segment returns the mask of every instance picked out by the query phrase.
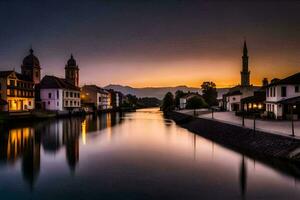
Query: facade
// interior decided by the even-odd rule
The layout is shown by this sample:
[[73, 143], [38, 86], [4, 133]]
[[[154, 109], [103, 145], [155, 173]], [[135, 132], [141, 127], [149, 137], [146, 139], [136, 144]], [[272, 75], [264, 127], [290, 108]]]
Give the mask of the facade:
[[101, 88], [95, 85], [86, 85], [81, 88], [81, 99], [82, 103], [86, 109], [101, 110], [106, 110], [111, 108], [110, 105], [110, 103], [109, 92], [108, 92]]
[[288, 116], [293, 113], [294, 117], [299, 117], [300, 111], [300, 73], [296, 73], [296, 74], [290, 76], [284, 79], [274, 81], [266, 87], [266, 111], [269, 112], [274, 113], [276, 119], [285, 119], [290, 117]]
[[266, 98], [266, 94], [264, 88], [260, 89], [262, 90], [256, 91], [255, 91], [253, 96], [251, 96], [241, 99], [241, 101], [242, 109], [247, 112], [264, 112], [266, 108], [266, 103], [265, 105]]
[[69, 83], [67, 80], [63, 79], [53, 76], [45, 76], [42, 80], [40, 84], [40, 98], [42, 103], [42, 107], [44, 110], [55, 111], [77, 111], [81, 108], [80, 95], [80, 88], [77, 87]]
[[122, 95], [123, 97], [122, 93], [115, 91], [111, 89], [107, 90], [108, 93], [109, 91], [108, 101], [110, 102], [109, 104], [110, 108], [117, 109], [121, 106], [122, 102]]
[[33, 110], [35, 107], [35, 100], [34, 83], [25, 76], [14, 71], [1, 71], [0, 73], [0, 77], [1, 99], [2, 104], [1, 108], [1, 111], [17, 112], [18, 111], [26, 111]]

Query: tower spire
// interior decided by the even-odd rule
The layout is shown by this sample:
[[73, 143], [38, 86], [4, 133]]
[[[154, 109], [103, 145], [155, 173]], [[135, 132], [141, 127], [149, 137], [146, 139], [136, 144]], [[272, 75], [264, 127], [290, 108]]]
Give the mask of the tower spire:
[[246, 38], [244, 41], [243, 50], [242, 63], [241, 80], [241, 86], [245, 87], [250, 86], [250, 72], [248, 68], [248, 51], [247, 47]]
[[245, 38], [244, 43], [243, 52], [243, 56], [248, 56], [248, 52], [246, 40]]

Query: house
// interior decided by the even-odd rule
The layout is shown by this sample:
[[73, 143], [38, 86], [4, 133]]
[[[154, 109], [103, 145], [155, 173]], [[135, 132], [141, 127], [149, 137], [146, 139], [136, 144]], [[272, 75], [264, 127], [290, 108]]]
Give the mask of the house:
[[42, 107], [44, 110], [55, 111], [59, 111], [63, 112], [70, 111], [77, 111], [81, 108], [80, 95], [80, 88], [77, 87], [69, 82], [65, 79], [59, 78], [54, 76], [50, 76], [46, 75], [42, 80], [40, 84], [40, 98], [42, 103]]
[[179, 108], [181, 109], [185, 109], [187, 104], [188, 100], [196, 96], [203, 98], [202, 97], [202, 96], [197, 93], [189, 93], [183, 96], [179, 99]]
[[107, 92], [109, 92], [110, 105], [112, 107], [110, 108], [117, 109], [121, 106], [123, 97], [123, 94], [120, 92], [115, 91], [111, 89], [107, 90]]
[[87, 111], [104, 110], [110, 109], [110, 103], [109, 92], [108, 92], [101, 88], [95, 85], [84, 85], [81, 89], [81, 100], [83, 105]]
[[278, 119], [286, 119], [290, 117], [293, 112], [294, 117], [299, 117], [300, 113], [300, 73], [296, 73], [296, 74], [290, 76], [286, 78], [279, 80], [272, 81], [271, 84], [268, 85], [266, 89], [266, 111], [269, 112], [274, 113], [275, 118]]
[[253, 96], [251, 96], [241, 99], [241, 103], [242, 109], [243, 110], [247, 112], [254, 112], [258, 111], [261, 112], [265, 111], [266, 105], [265, 103], [266, 99], [266, 94], [264, 89], [262, 89], [258, 91], [255, 91]]
[[0, 85], [1, 91], [0, 95], [1, 107], [1, 111], [15, 112], [20, 111], [26, 111], [33, 110], [35, 107], [35, 99], [34, 84], [28, 77], [14, 71], [1, 71], [0, 74]]
[[65, 79], [59, 78], [55, 76], [45, 76], [42, 80], [39, 85], [40, 93], [40, 100], [42, 103], [42, 109], [53, 111], [58, 111], [62, 113], [73, 112], [79, 111], [81, 107], [80, 94], [80, 88], [78, 87], [79, 81], [79, 69], [75, 59], [72, 54], [65, 67]]

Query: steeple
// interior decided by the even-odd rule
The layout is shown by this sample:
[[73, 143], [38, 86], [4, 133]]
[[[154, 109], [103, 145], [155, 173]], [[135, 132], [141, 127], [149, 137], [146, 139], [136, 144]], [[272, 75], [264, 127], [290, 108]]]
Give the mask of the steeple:
[[72, 53], [70, 57], [70, 58], [67, 62], [67, 63], [65, 67], [65, 79], [69, 81], [69, 82], [77, 87], [78, 87], [79, 83], [79, 69], [75, 59], [74, 58]]
[[243, 56], [248, 56], [248, 51], [247, 47], [246, 40], [244, 40], [243, 54]]
[[245, 87], [250, 86], [250, 72], [248, 68], [248, 52], [246, 40], [244, 40], [243, 53], [242, 59], [242, 63], [241, 80], [241, 86]]

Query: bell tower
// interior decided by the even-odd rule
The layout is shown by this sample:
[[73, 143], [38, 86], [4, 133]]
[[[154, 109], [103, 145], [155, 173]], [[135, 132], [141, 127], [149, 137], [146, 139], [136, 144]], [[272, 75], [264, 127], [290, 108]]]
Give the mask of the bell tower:
[[30, 48], [29, 52], [31, 53], [23, 59], [23, 62], [21, 66], [21, 71], [24, 76], [26, 76], [32, 81], [36, 84], [40, 83], [41, 77], [41, 69], [40, 65], [39, 60], [33, 53], [34, 52], [32, 48]]
[[245, 87], [250, 86], [250, 72], [248, 68], [248, 51], [246, 41], [245, 39], [243, 49], [242, 63], [241, 80], [241, 86]]
[[71, 55], [71, 56], [67, 63], [65, 67], [65, 79], [72, 84], [77, 87], [79, 86], [79, 69], [77, 63], [76, 65], [76, 60], [74, 58], [72, 54]]

